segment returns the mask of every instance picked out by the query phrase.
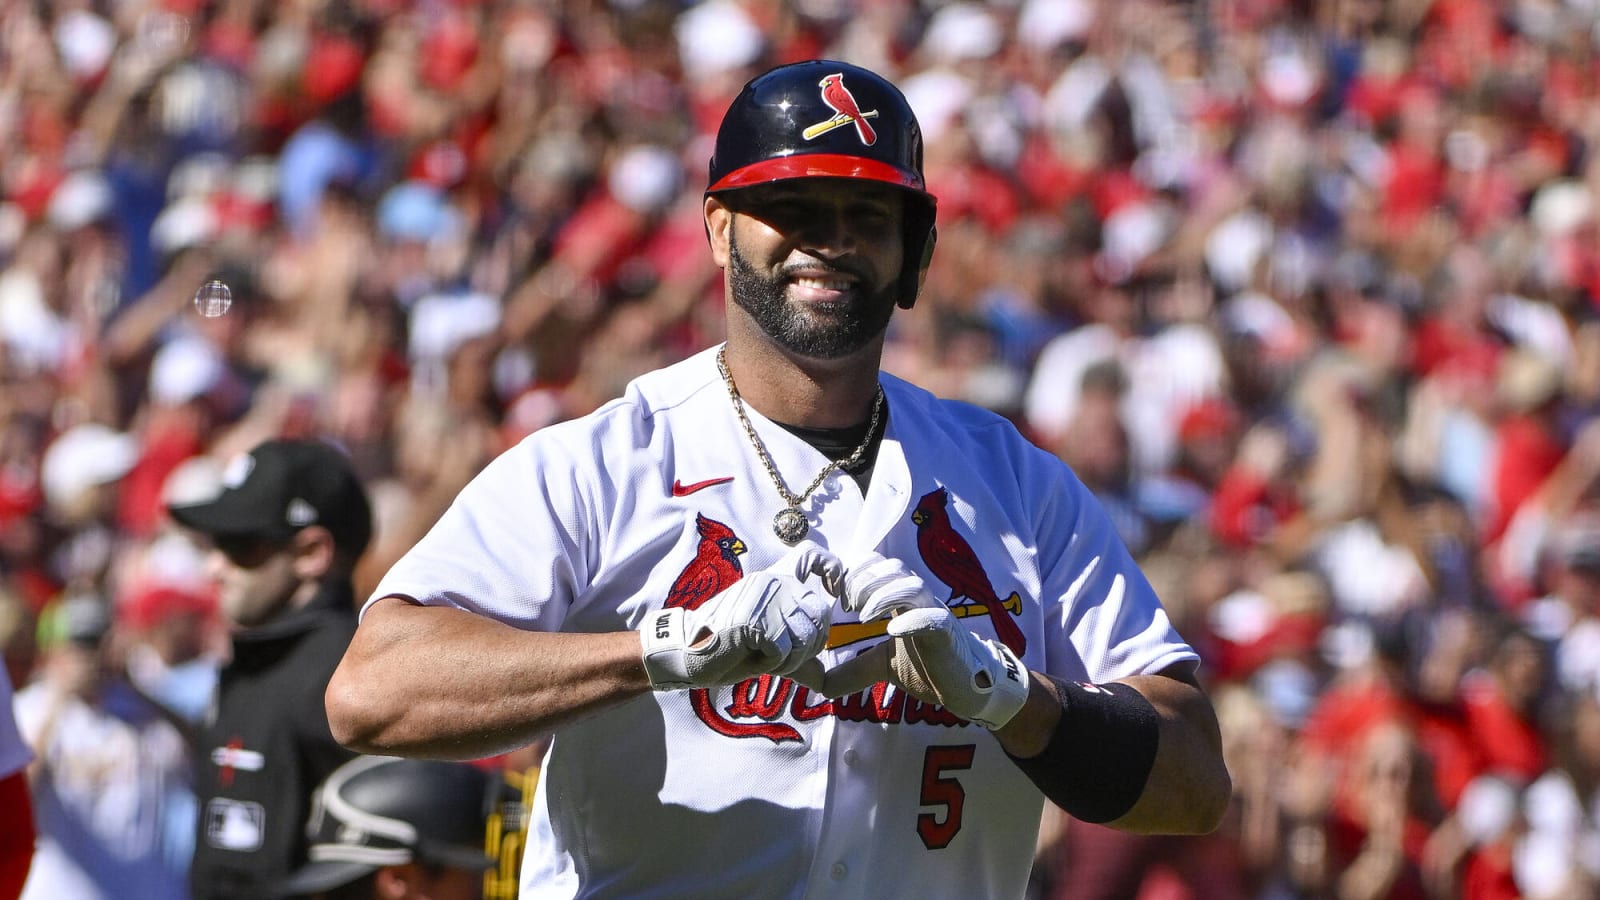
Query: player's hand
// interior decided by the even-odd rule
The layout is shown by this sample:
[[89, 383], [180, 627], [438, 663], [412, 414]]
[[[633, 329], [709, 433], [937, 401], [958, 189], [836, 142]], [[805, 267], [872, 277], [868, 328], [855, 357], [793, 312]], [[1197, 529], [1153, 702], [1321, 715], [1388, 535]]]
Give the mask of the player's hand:
[[814, 658], [825, 645], [835, 597], [793, 573], [799, 571], [820, 575], [818, 581], [826, 581], [826, 572], [843, 568], [824, 550], [795, 553], [773, 570], [750, 573], [696, 609], [668, 608], [649, 614], [641, 631], [645, 670], [656, 690], [715, 687], [763, 674], [787, 675]]
[[927, 588], [925, 583], [900, 560], [872, 553], [850, 568], [844, 579], [842, 600], [846, 610], [857, 614], [861, 621], [870, 621], [895, 615], [916, 608], [938, 608], [943, 606]]
[[886, 627], [891, 638], [866, 652], [871, 653], [887, 645], [890, 680], [925, 703], [937, 703], [962, 718], [995, 730], [1005, 725], [1023, 707], [1029, 692], [1029, 671], [1010, 649], [997, 641], [983, 639], [969, 631], [947, 607], [913, 609], [895, 616]]
[[890, 616], [887, 628], [888, 639], [815, 678], [808, 672], [807, 686], [832, 697], [853, 693], [880, 681], [889, 681], [923, 702], [941, 705], [956, 715], [994, 730], [1009, 722], [1023, 706], [1028, 695], [1030, 675], [1020, 659], [1001, 643], [979, 638], [927, 590], [925, 583], [902, 563], [874, 554], [846, 575], [844, 606], [859, 613], [863, 621]]
[[844, 594], [844, 579], [847, 572], [842, 561], [832, 553], [808, 542], [793, 550], [774, 568], [778, 571], [790, 571], [798, 580], [805, 581], [812, 576], [818, 577], [825, 590], [835, 598], [842, 598]]

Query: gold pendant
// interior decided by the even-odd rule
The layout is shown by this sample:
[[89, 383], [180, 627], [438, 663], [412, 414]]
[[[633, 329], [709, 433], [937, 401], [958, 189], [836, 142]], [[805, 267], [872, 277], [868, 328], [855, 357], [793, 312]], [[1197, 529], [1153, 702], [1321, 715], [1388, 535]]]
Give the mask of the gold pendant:
[[778, 512], [774, 517], [773, 525], [776, 535], [785, 543], [791, 546], [795, 545], [806, 536], [809, 530], [809, 526], [803, 513], [791, 506]]

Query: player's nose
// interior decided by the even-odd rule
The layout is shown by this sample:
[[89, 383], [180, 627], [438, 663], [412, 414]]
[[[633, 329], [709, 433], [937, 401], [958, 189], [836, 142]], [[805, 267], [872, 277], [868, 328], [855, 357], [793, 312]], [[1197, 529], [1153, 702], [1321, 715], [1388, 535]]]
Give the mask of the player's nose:
[[801, 225], [801, 247], [821, 258], [829, 259], [850, 255], [858, 249], [863, 239], [859, 224], [853, 221], [842, 205], [818, 204]]

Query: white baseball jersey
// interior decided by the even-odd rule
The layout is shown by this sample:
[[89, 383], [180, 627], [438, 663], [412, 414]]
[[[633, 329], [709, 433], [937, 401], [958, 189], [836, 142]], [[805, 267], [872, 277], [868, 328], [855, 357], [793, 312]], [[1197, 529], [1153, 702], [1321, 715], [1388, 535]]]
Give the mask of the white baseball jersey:
[[[543, 766], [522, 875], [523, 898], [656, 897], [1002, 898], [1023, 895], [1044, 798], [987, 731], [884, 685], [831, 703], [784, 678], [762, 677], [722, 689], [651, 693], [572, 724], [555, 735]], [[791, 550], [773, 534], [773, 515], [784, 506], [741, 426], [710, 351], [636, 380], [623, 397], [584, 418], [541, 430], [496, 459], [467, 487], [433, 530], [389, 572], [375, 593], [464, 608], [528, 630], [606, 632], [638, 628], [650, 612], [774, 565]], [[1027, 643], [1021, 658], [1032, 668], [1077, 681], [1108, 681], [1199, 659], [1178, 635], [1099, 507], [1062, 462], [1025, 441], [1007, 421], [981, 409], [940, 399], [906, 382], [884, 376], [889, 418], [867, 494], [845, 473], [832, 474], [804, 506], [815, 541], [849, 562], [872, 550], [904, 561], [981, 636], [995, 638], [991, 609], [1010, 617]], [[798, 437], [750, 410], [750, 420], [790, 487], [801, 490], [829, 461]], [[825, 664], [841, 662], [882, 639], [883, 629], [837, 609]]]

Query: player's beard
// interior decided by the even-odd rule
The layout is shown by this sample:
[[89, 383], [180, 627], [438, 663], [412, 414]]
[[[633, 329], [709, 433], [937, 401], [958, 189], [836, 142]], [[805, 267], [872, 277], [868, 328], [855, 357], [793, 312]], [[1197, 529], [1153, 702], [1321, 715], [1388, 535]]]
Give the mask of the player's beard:
[[730, 233], [730, 287], [736, 304], [750, 314], [762, 331], [791, 353], [814, 359], [839, 359], [859, 351], [885, 331], [895, 307], [896, 284], [892, 283], [877, 291], [866, 290], [866, 280], [857, 274], [856, 287], [837, 303], [805, 304], [790, 301], [787, 296], [788, 279], [782, 275], [769, 277], [758, 271], [743, 257]]

